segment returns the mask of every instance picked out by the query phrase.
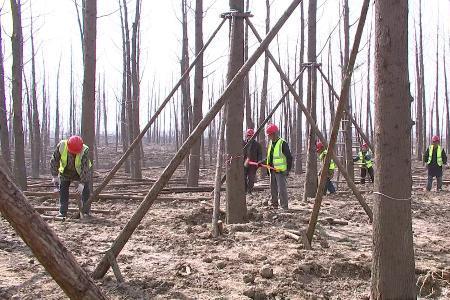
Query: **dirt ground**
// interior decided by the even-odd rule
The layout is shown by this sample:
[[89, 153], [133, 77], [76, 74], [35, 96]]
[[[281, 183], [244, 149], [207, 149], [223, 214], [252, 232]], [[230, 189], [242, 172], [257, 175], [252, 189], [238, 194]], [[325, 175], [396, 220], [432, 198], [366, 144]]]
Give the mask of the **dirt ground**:
[[[305, 250], [301, 243], [285, 236], [286, 230], [305, 230], [313, 203], [301, 200], [303, 176], [291, 175], [289, 179], [290, 211], [273, 210], [263, 206], [261, 202], [269, 196], [269, 190], [258, 191], [247, 197], [249, 216], [249, 223], [236, 225], [225, 225], [225, 235], [215, 239], [210, 236], [211, 226], [212, 202], [204, 200], [211, 193], [176, 194], [183, 200], [159, 201], [153, 206], [118, 258], [118, 264], [126, 281], [118, 285], [111, 269], [104, 278], [96, 282], [110, 299], [361, 299], [369, 299], [371, 264], [371, 226], [366, 215], [352, 194], [345, 193], [324, 198], [312, 250]], [[430, 299], [450, 299], [450, 187], [446, 185], [443, 192], [424, 192], [424, 181], [414, 183], [412, 206], [415, 254], [418, 285], [422, 297]], [[139, 204], [139, 200], [103, 200], [93, 204], [93, 208], [113, 210], [116, 214], [108, 215], [96, 214], [89, 220], [47, 221], [85, 270], [92, 272], [104, 252], [111, 244]], [[0, 218], [0, 299], [66, 299], [65, 295], [42, 267], [5, 219]], [[57, 206], [57, 200], [40, 200], [36, 199], [29, 200], [36, 206], [44, 205]], [[148, 178], [156, 178], [162, 168], [151, 168], [143, 172]], [[202, 181], [213, 181], [213, 170], [202, 170]], [[414, 176], [425, 178], [423, 167], [416, 165]], [[347, 225], [330, 225], [327, 218], [349, 222]], [[364, 197], [371, 204], [373, 195], [367, 192]], [[371, 184], [366, 184], [361, 190], [372, 190]], [[338, 190], [346, 190], [342, 183]], [[181, 178], [182, 171], [174, 175]], [[258, 184], [268, 184], [262, 180]]]

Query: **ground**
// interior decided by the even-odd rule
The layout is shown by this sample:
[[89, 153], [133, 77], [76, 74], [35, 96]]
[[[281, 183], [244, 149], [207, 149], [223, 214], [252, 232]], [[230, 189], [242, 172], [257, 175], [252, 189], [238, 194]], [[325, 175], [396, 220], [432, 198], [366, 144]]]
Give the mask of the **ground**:
[[[305, 250], [302, 243], [285, 236], [288, 230], [298, 231], [306, 228], [314, 199], [304, 202], [301, 198], [303, 176], [291, 175], [289, 179], [290, 211], [273, 210], [263, 206], [262, 202], [269, 194], [267, 189], [255, 192], [247, 197], [249, 216], [249, 223], [236, 225], [225, 225], [225, 234], [218, 238], [211, 238], [212, 201], [209, 193], [176, 194], [170, 196], [178, 199], [159, 201], [155, 203], [118, 258], [118, 264], [125, 279], [124, 283], [118, 284], [111, 270], [97, 284], [110, 299], [250, 299], [368, 299], [370, 287], [371, 253], [371, 225], [352, 193], [325, 196], [311, 250]], [[425, 172], [419, 163], [414, 170], [414, 192], [412, 201], [414, 241], [418, 290], [430, 299], [450, 299], [450, 218], [449, 185], [444, 192], [423, 192]], [[92, 272], [104, 252], [111, 244], [139, 204], [139, 200], [106, 200], [94, 203], [93, 208], [115, 211], [114, 215], [96, 214], [89, 220], [47, 221], [50, 226], [74, 255], [85, 270]], [[66, 299], [64, 293], [46, 272], [5, 219], [0, 218], [0, 299]], [[31, 203], [36, 206], [57, 206], [57, 200], [32, 198]], [[202, 169], [202, 182], [211, 186], [213, 169]], [[163, 168], [147, 167], [144, 173], [147, 178], [156, 178]], [[108, 190], [125, 194], [134, 188], [117, 187]], [[373, 195], [369, 191], [363, 195], [371, 205]], [[334, 224], [328, 218], [349, 223], [345, 225]], [[165, 158], [157, 162], [163, 166], [170, 157], [169, 153]], [[133, 195], [150, 187], [140, 185]], [[372, 190], [371, 184], [367, 184], [360, 190]], [[180, 178], [184, 171], [178, 170], [174, 177]], [[346, 190], [345, 185], [340, 184], [339, 191]], [[262, 179], [258, 185], [268, 185]], [[46, 190], [50, 191], [52, 187], [48, 184]]]

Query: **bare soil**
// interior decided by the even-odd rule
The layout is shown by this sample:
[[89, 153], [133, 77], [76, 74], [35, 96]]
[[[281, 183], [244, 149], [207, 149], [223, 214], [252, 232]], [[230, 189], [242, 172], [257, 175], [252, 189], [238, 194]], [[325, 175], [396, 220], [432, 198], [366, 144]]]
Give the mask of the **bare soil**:
[[[125, 279], [124, 283], [118, 284], [111, 270], [97, 283], [110, 299], [362, 299], [368, 299], [370, 288], [371, 258], [371, 225], [352, 193], [325, 196], [311, 250], [305, 250], [300, 242], [285, 236], [287, 230], [305, 230], [313, 204], [313, 199], [303, 203], [301, 199], [303, 176], [291, 175], [289, 179], [290, 211], [268, 209], [261, 204], [270, 195], [268, 190], [255, 192], [247, 197], [249, 216], [249, 223], [225, 226], [225, 234], [218, 238], [211, 238], [212, 201], [200, 200], [211, 193], [171, 194], [182, 199], [155, 203], [118, 258], [118, 264]], [[432, 299], [450, 299], [450, 188], [447, 184], [443, 192], [425, 192], [423, 179], [415, 182], [412, 202], [414, 239], [418, 290], [422, 297]], [[139, 200], [102, 200], [93, 204], [93, 208], [114, 210], [116, 214], [108, 215], [96, 214], [89, 220], [47, 221], [85, 270], [92, 272], [104, 252], [111, 244], [139, 204]], [[0, 299], [66, 299], [65, 295], [42, 267], [5, 219], [0, 218]], [[58, 206], [57, 199], [46, 200], [31, 198], [33, 205]], [[107, 191], [126, 194], [126, 190], [145, 190], [150, 186], [117, 188]], [[213, 181], [213, 169], [202, 169], [202, 182]], [[147, 178], [156, 178], [162, 168], [147, 168], [144, 173]], [[416, 165], [414, 177], [426, 179], [422, 165]], [[327, 218], [349, 222], [345, 225], [330, 224]], [[156, 161], [161, 167], [171, 158], [168, 153], [166, 159]], [[370, 192], [364, 195], [370, 205], [373, 197]], [[366, 184], [361, 190], [372, 190], [372, 184]], [[182, 177], [183, 171], [179, 170], [175, 177]], [[33, 189], [51, 191], [49, 187]], [[146, 158], [154, 162], [156, 155]], [[268, 184], [262, 179], [258, 185]], [[342, 183], [338, 190], [346, 190]]]

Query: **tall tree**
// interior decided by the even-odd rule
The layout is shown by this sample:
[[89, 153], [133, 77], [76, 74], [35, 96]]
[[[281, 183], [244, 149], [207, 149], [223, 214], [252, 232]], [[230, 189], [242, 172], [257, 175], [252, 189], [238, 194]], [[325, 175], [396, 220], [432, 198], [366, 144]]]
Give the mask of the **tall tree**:
[[107, 146], [109, 145], [108, 138], [107, 119], [106, 93], [105, 76], [104, 74], [103, 79], [103, 92], [102, 96], [103, 104], [103, 115], [104, 135], [105, 145]]
[[8, 122], [6, 102], [5, 83], [4, 61], [3, 50], [3, 42], [1, 33], [0, 29], [0, 133], [1, 153], [4, 161], [10, 172], [11, 168], [11, 153], [9, 139], [9, 135]]
[[97, 24], [97, 0], [85, 0], [85, 8], [83, 16], [83, 25], [84, 33], [83, 37], [84, 53], [84, 66], [83, 89], [82, 102], [81, 131], [82, 136], [85, 144], [90, 147], [91, 151], [89, 151], [90, 159], [93, 160], [93, 152], [95, 141], [95, 105], [96, 66], [96, 46]]
[[55, 122], [54, 139], [54, 143], [55, 145], [59, 142], [60, 136], [60, 125], [59, 106], [59, 85], [60, 73], [61, 57], [58, 64], [56, 83], [56, 103]]
[[[192, 126], [194, 129], [201, 120], [203, 116], [202, 110], [203, 100], [203, 54], [197, 61], [195, 68], [194, 83], [194, 91], [193, 114]], [[201, 141], [199, 139], [191, 149], [190, 156], [190, 164], [188, 172], [188, 178], [187, 182], [188, 186], [198, 186], [200, 161], [200, 145]], [[195, 17], [195, 55], [198, 55], [203, 47], [203, 0], [196, 0]]]
[[22, 29], [21, 6], [21, 0], [10, 0], [13, 23], [13, 33], [11, 38], [12, 42], [13, 63], [12, 64], [12, 84], [13, 114], [13, 120], [14, 142], [15, 147], [14, 156], [14, 175], [17, 183], [24, 191], [27, 187], [27, 182], [25, 162], [23, 125], [22, 110], [22, 79], [23, 57], [23, 36]]
[[412, 185], [410, 140], [412, 123], [410, 114], [411, 106], [409, 90], [408, 65], [408, 1], [376, 0], [375, 5], [375, 124], [376, 131], [375, 138], [376, 156], [375, 161], [377, 168], [374, 191], [376, 191], [374, 205], [373, 242], [373, 255], [371, 289], [371, 299], [416, 299], [415, 271], [411, 211], [411, 189]]
[[34, 44], [33, 23], [33, 17], [31, 16], [30, 30], [31, 50], [31, 87], [32, 113], [33, 133], [31, 143], [31, 152], [32, 160], [31, 164], [32, 174], [33, 177], [38, 178], [40, 173], [40, 165], [42, 141], [41, 135], [39, 115], [37, 99], [36, 75], [35, 50]]
[[445, 48], [444, 46], [443, 57], [444, 78], [444, 87], [445, 97], [446, 117], [445, 127], [446, 129], [446, 153], [450, 153], [450, 113], [448, 89], [447, 74], [446, 70], [447, 70], [446, 64], [445, 53]]
[[[304, 192], [304, 201], [309, 197], [315, 197], [317, 186], [317, 156], [315, 146], [316, 142], [316, 138], [313, 130], [309, 129], [308, 132], [308, 142], [307, 159]], [[317, 4], [317, 0], [310, 0], [308, 10], [308, 62], [316, 62], [316, 24]], [[315, 68], [310, 68], [308, 75], [307, 104], [309, 112], [316, 122], [316, 117], [317, 75]], [[310, 128], [309, 124], [307, 128]]]
[[[245, 111], [246, 115], [245, 116], [246, 120], [247, 128], [254, 128], [255, 126], [254, 122], [252, 118], [252, 109], [250, 91], [249, 76], [247, 75], [244, 80], [245, 88], [244, 86], [245, 92]], [[245, 29], [244, 48], [244, 58], [245, 62], [248, 58], [249, 50], [249, 27], [246, 23], [245, 25]], [[245, 8], [247, 12], [249, 11], [250, 7], [250, 0], [246, 0], [246, 6]]]
[[367, 66], [367, 83], [366, 87], [367, 91], [366, 100], [366, 112], [367, 116], [366, 129], [366, 134], [368, 138], [372, 141], [373, 139], [373, 122], [372, 118], [371, 101], [371, 83], [370, 79], [371, 67], [371, 48], [372, 42], [371, 44], [372, 34], [372, 21], [371, 23], [368, 40]]
[[[419, 43], [420, 53], [419, 57], [420, 67], [421, 75], [420, 73], [421, 91], [422, 110], [423, 130], [422, 128], [423, 136], [423, 140], [422, 145], [426, 145], [428, 140], [427, 135], [427, 113], [426, 100], [425, 85], [424, 62], [423, 38], [422, 13], [422, 0], [419, 0]], [[432, 124], [432, 119], [430, 119], [430, 120]], [[425, 151], [422, 148], [421, 151]]]
[[423, 135], [424, 135], [423, 126], [423, 102], [422, 104], [423, 98], [421, 76], [421, 67], [419, 61], [419, 55], [417, 35], [415, 30], [415, 53], [416, 75], [416, 158], [418, 161], [422, 161], [422, 157], [423, 153], [422, 152], [424, 148], [423, 144], [424, 140]]
[[[189, 135], [190, 131], [190, 109], [191, 111], [190, 102], [190, 78], [188, 75], [187, 77], [181, 86], [182, 96], [182, 117], [183, 137], [183, 141], [186, 140]], [[189, 45], [188, 34], [187, 5], [187, 0], [181, 0], [182, 12], [182, 49], [180, 65], [181, 67], [181, 75], [185, 72], [189, 66]], [[190, 166], [189, 155], [185, 159], [186, 176], [188, 175]]]
[[[226, 142], [225, 148], [228, 156], [228, 162], [226, 170], [227, 204], [227, 223], [238, 223], [246, 221], [247, 212], [244, 181], [242, 149], [243, 118], [244, 104], [243, 81], [236, 86], [230, 94], [227, 107]], [[228, 84], [233, 78], [244, 63], [244, 19], [240, 17], [231, 17], [230, 54], [228, 66], [227, 80]], [[230, 11], [235, 10], [242, 13], [244, 10], [244, 0], [229, 0]]]
[[439, 25], [437, 25], [436, 42], [436, 73], [435, 94], [435, 107], [436, 115], [435, 113], [436, 119], [436, 135], [440, 136], [440, 132], [439, 111]]
[[[299, 104], [297, 107], [296, 115], [297, 113], [296, 130], [297, 135], [296, 140], [296, 147], [295, 170], [295, 174], [301, 174], [303, 171], [302, 165], [303, 161], [302, 157], [303, 151], [303, 113]], [[301, 14], [300, 19], [300, 35], [299, 66], [299, 70], [302, 70], [302, 65], [304, 62], [304, 51], [305, 47], [304, 38], [305, 25], [304, 20], [304, 6], [303, 1], [300, 5]], [[303, 99], [303, 73], [299, 80], [298, 86], [299, 94], [300, 99]]]

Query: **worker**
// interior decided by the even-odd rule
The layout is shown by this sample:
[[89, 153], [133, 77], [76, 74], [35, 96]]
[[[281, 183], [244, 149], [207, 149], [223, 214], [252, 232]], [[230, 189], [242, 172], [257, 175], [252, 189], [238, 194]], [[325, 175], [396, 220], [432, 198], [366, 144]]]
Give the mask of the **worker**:
[[[327, 191], [331, 194], [336, 192], [336, 190], [332, 181], [330, 180], [332, 179], [334, 175], [334, 171], [336, 168], [335, 162], [332, 159], [329, 166], [327, 175], [327, 179], [324, 191], [325, 196]], [[324, 164], [326, 155], [327, 155], [327, 150], [321, 142], [316, 143], [316, 150], [319, 155], [319, 158], [323, 165]], [[319, 175], [320, 177], [320, 172]]]
[[361, 184], [365, 184], [365, 180], [367, 173], [369, 174], [372, 184], [374, 181], [373, 156], [370, 151], [367, 143], [365, 143], [361, 146], [361, 150], [355, 158], [354, 156], [353, 162], [357, 162], [360, 163], [360, 171], [361, 177], [360, 182]]
[[51, 173], [53, 177], [52, 181], [55, 186], [59, 187], [60, 204], [59, 217], [66, 217], [68, 209], [69, 191], [70, 184], [74, 182], [76, 190], [76, 194], [82, 198], [83, 208], [82, 213], [87, 216], [89, 213], [89, 207], [84, 205], [88, 200], [90, 192], [89, 188], [91, 179], [90, 169], [92, 165], [88, 157], [89, 155], [89, 147], [85, 144], [80, 136], [72, 136], [67, 140], [63, 140], [58, 143], [50, 161]]
[[[292, 167], [293, 159], [287, 142], [279, 137], [279, 128], [274, 124], [269, 124], [266, 128], [266, 134], [268, 137], [269, 141], [267, 153], [267, 159], [260, 161], [260, 165], [264, 164], [264, 161], [268, 167], [268, 172], [270, 176], [271, 198], [271, 207], [277, 209], [279, 204], [283, 210], [288, 210], [287, 177]], [[263, 204], [268, 205], [267, 200]], [[278, 198], [280, 202], [278, 205]]]
[[433, 177], [436, 177], [437, 181], [437, 191], [442, 191], [442, 181], [443, 171], [442, 166], [447, 163], [447, 157], [445, 152], [442, 148], [440, 144], [440, 138], [436, 135], [432, 137], [432, 143], [425, 152], [423, 159], [427, 166], [428, 172], [428, 177], [426, 190], [430, 191], [432, 187]]
[[[249, 161], [256, 162], [261, 161], [262, 157], [262, 148], [259, 142], [258, 143], [254, 138], [247, 146], [244, 152], [244, 159], [245, 165], [244, 163], [245, 184], [246, 194], [252, 194], [253, 187], [255, 182], [256, 174], [258, 167], [257, 165], [248, 164]], [[255, 134], [254, 129], [250, 128], [246, 132], [246, 138], [244, 143], [244, 147], [248, 143]]]

